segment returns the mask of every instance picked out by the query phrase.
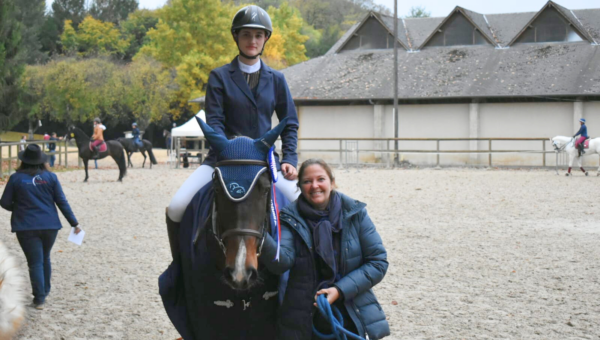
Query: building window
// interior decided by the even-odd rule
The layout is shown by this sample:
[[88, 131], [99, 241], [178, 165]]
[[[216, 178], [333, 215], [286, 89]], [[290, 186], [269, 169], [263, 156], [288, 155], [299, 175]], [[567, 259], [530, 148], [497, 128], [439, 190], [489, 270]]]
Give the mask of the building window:
[[379, 21], [372, 17], [371, 16], [364, 24], [354, 35], [342, 49], [341, 51], [355, 50], [359, 49], [363, 50], [372, 49], [384, 49], [393, 48], [393, 37], [382, 25]]
[[427, 44], [426, 47], [454, 46], [461, 45], [491, 45], [489, 42], [477, 28], [472, 24], [460, 13], [455, 13], [438, 31]]
[[516, 43], [529, 43], [552, 42], [574, 42], [583, 41], [584, 39], [556, 9], [549, 7], [540, 14], [536, 19], [522, 34], [516, 41]]

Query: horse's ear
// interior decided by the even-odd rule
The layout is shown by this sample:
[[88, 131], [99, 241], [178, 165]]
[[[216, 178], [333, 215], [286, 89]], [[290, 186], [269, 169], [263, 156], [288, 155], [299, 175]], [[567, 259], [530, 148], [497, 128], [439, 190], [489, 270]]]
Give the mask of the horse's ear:
[[209, 142], [211, 146], [217, 154], [224, 150], [229, 143], [229, 140], [224, 136], [215, 131], [201, 119], [196, 116], [196, 120], [197, 120], [200, 127], [203, 132], [205, 137]]
[[270, 147], [274, 145], [275, 142], [282, 132], [287, 125], [288, 117], [285, 117], [276, 127], [266, 133], [266, 134], [259, 138], [254, 140], [254, 143], [257, 148], [265, 153], [269, 151]]

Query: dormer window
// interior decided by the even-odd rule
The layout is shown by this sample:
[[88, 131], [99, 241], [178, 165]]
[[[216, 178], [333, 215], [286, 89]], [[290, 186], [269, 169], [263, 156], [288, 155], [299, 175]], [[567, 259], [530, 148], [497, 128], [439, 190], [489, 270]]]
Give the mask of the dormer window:
[[557, 10], [552, 7], [548, 7], [530, 24], [516, 41], [516, 43], [530, 43], [553, 42], [577, 42], [586, 40], [580, 34]]
[[347, 43], [343, 47], [341, 51], [355, 50], [384, 49], [393, 48], [394, 40], [393, 35], [390, 34], [376, 18], [370, 17], [353, 35]]
[[479, 30], [460, 13], [455, 13], [438, 31], [430, 40], [425, 47], [455, 46], [468, 45], [491, 45], [489, 41], [485, 38]]

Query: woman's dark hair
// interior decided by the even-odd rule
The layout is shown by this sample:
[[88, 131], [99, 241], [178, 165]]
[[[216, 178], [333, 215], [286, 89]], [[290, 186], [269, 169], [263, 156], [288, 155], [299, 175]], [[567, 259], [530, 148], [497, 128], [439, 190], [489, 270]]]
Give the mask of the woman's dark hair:
[[326, 172], [329, 178], [332, 183], [332, 188], [336, 189], [337, 187], [335, 183], [335, 178], [332, 171], [330, 167], [324, 160], [316, 158], [312, 158], [303, 162], [299, 170], [298, 174], [298, 178], [297, 187], [299, 188], [301, 187], [302, 177], [307, 167], [314, 165], [318, 165], [322, 167]]
[[21, 162], [21, 164], [17, 170], [16, 171], [20, 173], [24, 173], [30, 175], [30, 176], [34, 176], [41, 173], [45, 171], [49, 171], [45, 163], [39, 164], [34, 165], [23, 162]]

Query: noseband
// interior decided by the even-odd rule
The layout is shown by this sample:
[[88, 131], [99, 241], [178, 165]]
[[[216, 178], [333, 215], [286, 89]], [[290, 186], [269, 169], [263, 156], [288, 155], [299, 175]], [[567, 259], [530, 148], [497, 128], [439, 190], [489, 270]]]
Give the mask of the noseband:
[[[235, 229], [227, 230], [222, 235], [217, 227], [217, 222], [216, 199], [214, 200], [212, 210], [212, 227], [213, 235], [225, 255], [226, 253], [226, 247], [223, 241], [228, 237], [233, 236], [252, 236], [261, 241], [258, 247], [257, 255], [259, 257], [265, 240], [268, 217], [268, 212], [265, 221], [262, 226], [261, 231], [257, 231], [252, 229]], [[269, 164], [265, 161], [243, 159], [238, 160], [226, 160], [217, 162], [215, 168], [220, 166], [243, 165], [258, 165], [267, 168]], [[221, 185], [221, 182], [213, 174], [213, 185]], [[267, 213], [269, 209], [270, 194], [271, 190], [269, 190], [269, 198], [267, 198]], [[252, 187], [248, 192], [249, 195], [254, 187]], [[262, 175], [262, 170], [257, 176]]]

